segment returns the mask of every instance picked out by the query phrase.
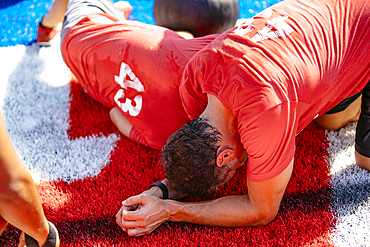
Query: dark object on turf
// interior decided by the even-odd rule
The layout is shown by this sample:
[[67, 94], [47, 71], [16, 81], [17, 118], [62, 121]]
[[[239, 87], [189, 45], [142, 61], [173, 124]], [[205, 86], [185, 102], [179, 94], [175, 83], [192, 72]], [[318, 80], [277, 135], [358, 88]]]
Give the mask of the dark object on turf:
[[239, 16], [239, 0], [155, 0], [153, 10], [154, 17], [157, 25], [163, 26], [176, 31], [187, 31], [191, 33], [196, 37], [216, 33], [222, 32], [234, 26]]
[[[48, 221], [49, 227], [49, 232], [45, 245], [42, 247], [55, 247], [57, 243], [58, 233], [56, 228], [52, 223]], [[29, 247], [39, 247], [38, 242], [33, 238], [25, 234], [25, 238], [26, 246]]]

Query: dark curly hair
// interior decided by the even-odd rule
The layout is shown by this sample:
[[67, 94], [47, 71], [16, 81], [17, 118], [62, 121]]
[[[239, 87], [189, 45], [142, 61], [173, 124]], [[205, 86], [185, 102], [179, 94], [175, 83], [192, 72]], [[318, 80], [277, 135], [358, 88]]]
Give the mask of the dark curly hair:
[[216, 165], [216, 161], [217, 151], [219, 147], [219, 142], [222, 137], [220, 132], [208, 123], [206, 119], [199, 118], [190, 121], [175, 133], [171, 135], [162, 150], [162, 161], [166, 177], [169, 181], [171, 187], [175, 190], [183, 194], [198, 196], [204, 198], [208, 198], [217, 190], [218, 186], [224, 183], [230, 169], [221, 168]]

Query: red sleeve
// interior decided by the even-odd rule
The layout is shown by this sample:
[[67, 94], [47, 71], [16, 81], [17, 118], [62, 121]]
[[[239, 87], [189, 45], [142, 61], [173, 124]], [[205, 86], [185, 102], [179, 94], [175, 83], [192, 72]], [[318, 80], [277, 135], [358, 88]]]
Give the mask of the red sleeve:
[[239, 131], [241, 140], [248, 155], [247, 172], [248, 179], [256, 182], [265, 181], [275, 177], [284, 171], [294, 157], [295, 149], [295, 139], [297, 127], [297, 115], [295, 109], [296, 104], [285, 102], [269, 109], [252, 119], [241, 118], [241, 120], [238, 119]]
[[149, 147], [150, 146], [147, 141], [145, 137], [138, 131], [134, 128], [136, 127], [132, 127], [130, 132], [129, 137], [130, 139], [144, 145]]

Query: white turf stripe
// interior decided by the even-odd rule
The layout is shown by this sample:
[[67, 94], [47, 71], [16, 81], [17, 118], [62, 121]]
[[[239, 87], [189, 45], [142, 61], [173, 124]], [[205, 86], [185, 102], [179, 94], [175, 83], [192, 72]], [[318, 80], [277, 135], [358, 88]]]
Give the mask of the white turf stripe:
[[5, 47], [0, 49], [2, 72], [0, 76], [0, 105], [11, 140], [18, 153], [25, 163], [35, 181], [61, 179], [68, 181], [98, 174], [103, 166], [109, 161], [110, 153], [119, 137], [114, 134], [108, 136], [81, 138], [72, 141], [68, 139], [67, 133], [69, 117], [69, 95], [70, 89], [69, 85], [70, 73], [62, 60], [59, 48], [59, 41], [51, 47], [40, 48], [35, 44], [28, 46]]
[[338, 216], [338, 220], [335, 231], [332, 238], [336, 246], [370, 246], [370, 172], [355, 165], [354, 151], [354, 147], [356, 123], [352, 123], [338, 131], [328, 131], [329, 145], [329, 157], [331, 168], [333, 188], [332, 199], [332, 205]]

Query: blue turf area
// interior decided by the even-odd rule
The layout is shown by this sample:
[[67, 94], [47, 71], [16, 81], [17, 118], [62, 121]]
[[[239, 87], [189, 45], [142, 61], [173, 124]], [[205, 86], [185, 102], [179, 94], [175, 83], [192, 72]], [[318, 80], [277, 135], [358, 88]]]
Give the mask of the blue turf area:
[[[53, 0], [0, 0], [0, 47], [19, 45], [18, 44], [28, 45], [35, 42], [37, 31], [37, 26], [43, 16], [47, 12], [51, 5]], [[154, 0], [129, 0], [129, 2], [133, 7], [133, 12], [130, 19], [132, 19], [150, 24], [155, 24], [152, 10], [154, 2]], [[240, 0], [240, 14], [239, 18], [246, 18], [251, 17], [265, 8], [279, 1], [279, 0], [254, 1], [252, 0]]]

